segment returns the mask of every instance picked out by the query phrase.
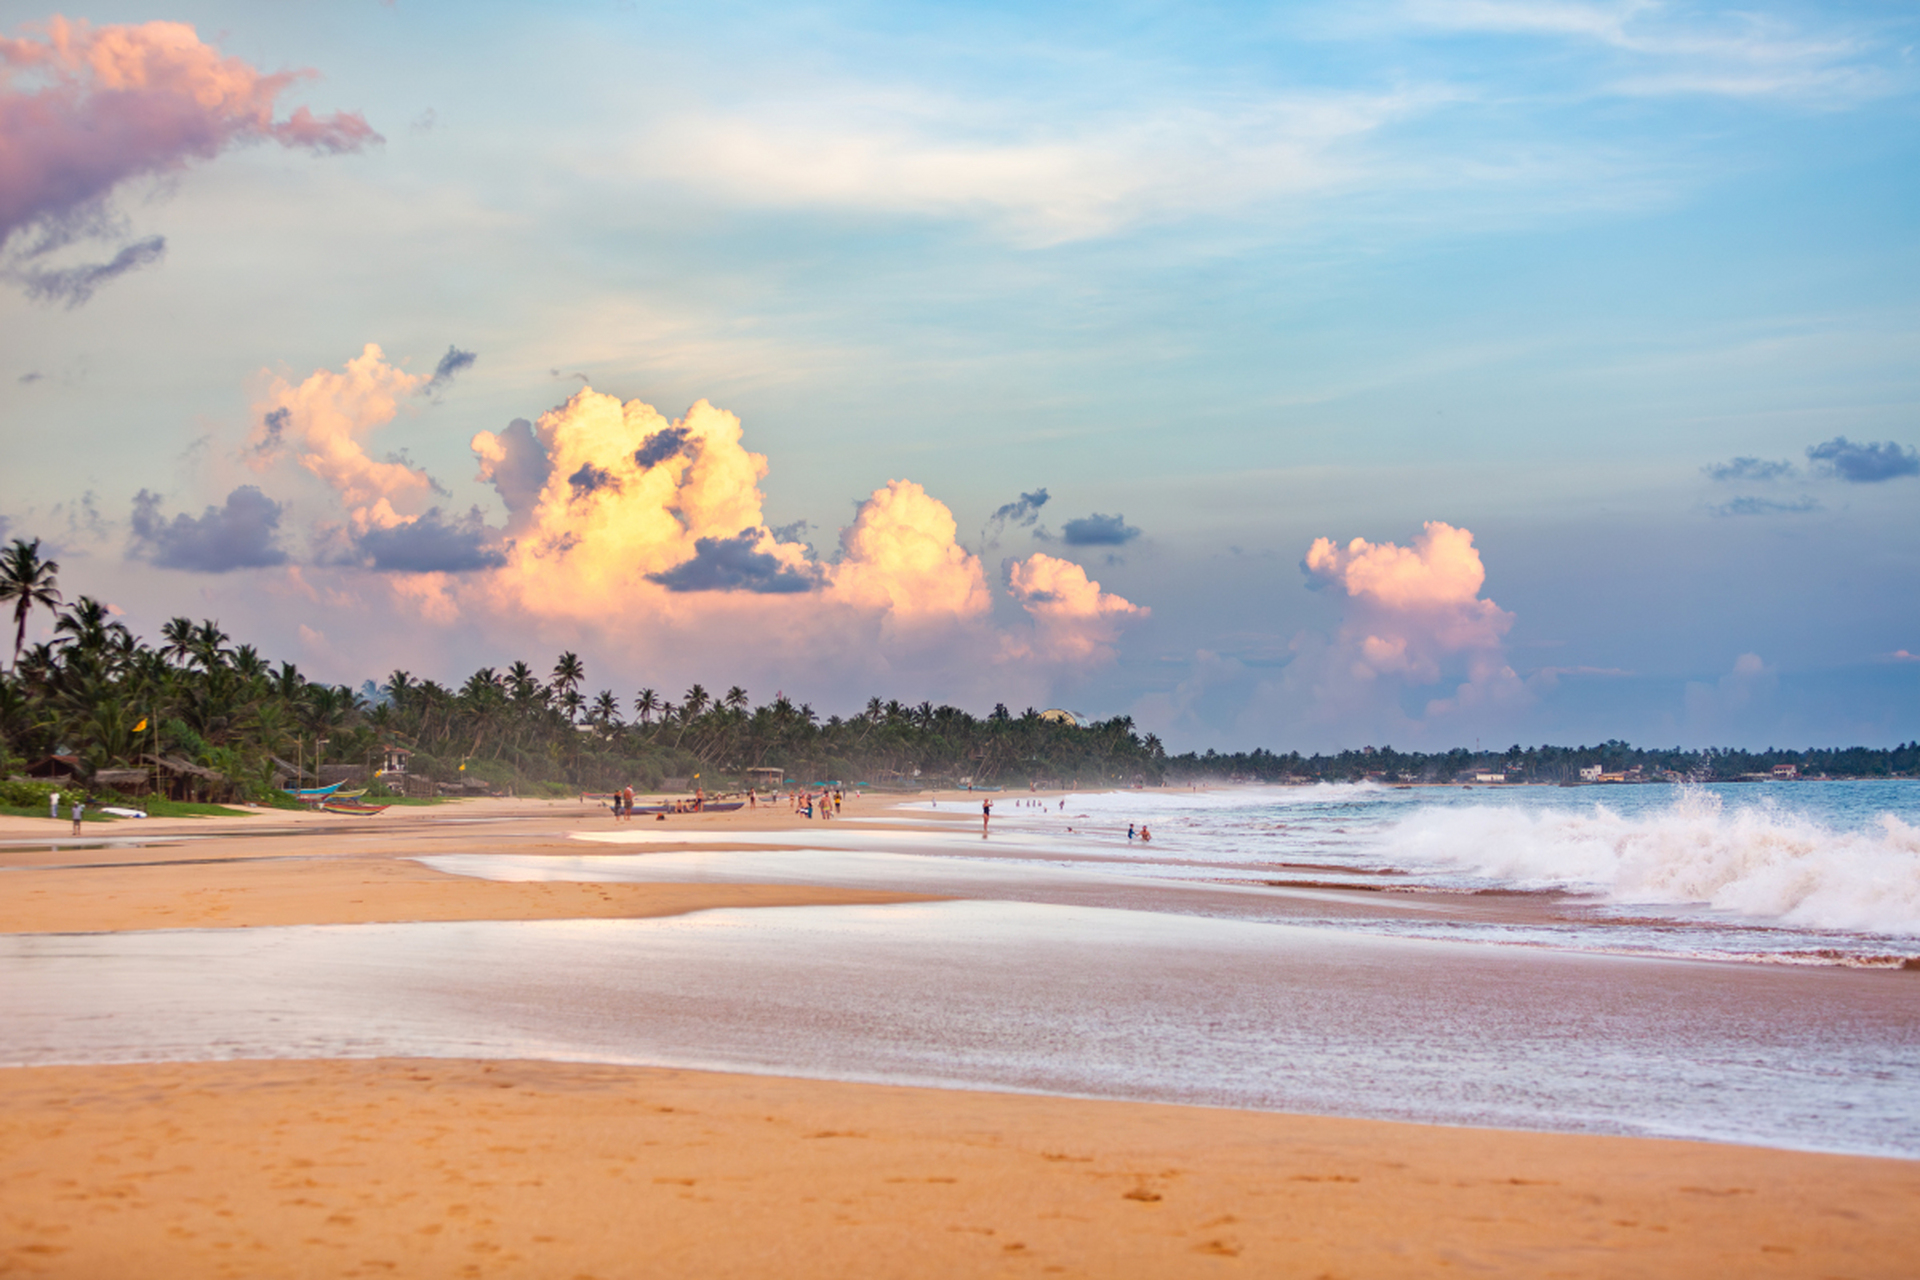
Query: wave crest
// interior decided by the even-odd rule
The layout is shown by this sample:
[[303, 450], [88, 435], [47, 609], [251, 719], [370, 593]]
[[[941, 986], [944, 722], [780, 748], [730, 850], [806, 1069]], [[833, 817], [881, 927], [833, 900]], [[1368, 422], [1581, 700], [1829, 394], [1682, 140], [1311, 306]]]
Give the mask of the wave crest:
[[1728, 812], [1717, 795], [1688, 788], [1663, 812], [1629, 818], [1596, 804], [1591, 810], [1532, 813], [1506, 807], [1424, 808], [1383, 832], [1380, 854], [1396, 866], [1453, 868], [1526, 889], [1565, 889], [1596, 893], [1617, 904], [1705, 905], [1718, 910], [1809, 927], [1920, 936], [1920, 829], [1885, 812], [1865, 831], [1836, 831], [1805, 816], [1762, 805]]

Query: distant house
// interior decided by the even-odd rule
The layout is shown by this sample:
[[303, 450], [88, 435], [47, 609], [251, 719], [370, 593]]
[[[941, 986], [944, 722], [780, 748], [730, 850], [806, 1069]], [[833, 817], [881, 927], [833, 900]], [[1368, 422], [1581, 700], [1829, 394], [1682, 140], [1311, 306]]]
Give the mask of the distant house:
[[1777, 780], [1794, 780], [1798, 778], [1798, 767], [1793, 764], [1780, 764], [1773, 767], [1771, 771], [1771, 777]]
[[1579, 777], [1583, 782], [1596, 783], [1600, 781], [1604, 772], [1603, 766], [1597, 764], [1579, 768]]
[[1505, 773], [1479, 772], [1474, 775], [1475, 782], [1486, 784], [1498, 784], [1507, 782]]

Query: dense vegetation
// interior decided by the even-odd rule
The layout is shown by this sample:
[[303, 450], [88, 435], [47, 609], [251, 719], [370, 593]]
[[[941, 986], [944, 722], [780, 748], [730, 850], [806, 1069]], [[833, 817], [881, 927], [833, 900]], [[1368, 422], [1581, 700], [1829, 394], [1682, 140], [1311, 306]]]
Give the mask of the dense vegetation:
[[1920, 776], [1920, 742], [1910, 742], [1889, 750], [1863, 748], [1754, 751], [1720, 748], [1698, 750], [1637, 748], [1616, 739], [1595, 746], [1522, 748], [1518, 743], [1504, 751], [1474, 752], [1459, 748], [1437, 753], [1399, 752], [1390, 747], [1351, 750], [1332, 755], [1275, 754], [1264, 750], [1226, 755], [1210, 751], [1167, 758], [1162, 768], [1170, 780], [1209, 778], [1263, 782], [1322, 781], [1450, 782], [1496, 772], [1512, 782], [1560, 783], [1578, 781], [1581, 769], [1597, 766], [1609, 775], [1622, 774], [1648, 780], [1729, 781], [1770, 772], [1778, 765], [1794, 765], [1802, 776], [1873, 778]]
[[[529, 791], [656, 787], [698, 773], [710, 791], [733, 786], [746, 768], [777, 767], [799, 782], [1046, 784], [1097, 786], [1212, 780], [1333, 780], [1448, 781], [1473, 770], [1501, 770], [1512, 780], [1567, 781], [1584, 765], [1705, 779], [1735, 777], [1785, 763], [1836, 776], [1884, 776], [1920, 772], [1920, 744], [1884, 751], [1734, 752], [1642, 751], [1614, 741], [1591, 748], [1514, 747], [1505, 753], [1401, 753], [1388, 748], [1306, 758], [1265, 752], [1167, 756], [1154, 734], [1140, 735], [1125, 715], [1081, 726], [999, 705], [984, 719], [952, 706], [871, 699], [856, 715], [825, 717], [782, 696], [756, 707], [738, 685], [717, 696], [696, 684], [675, 700], [643, 687], [624, 700], [609, 688], [589, 697], [582, 662], [566, 652], [543, 674], [524, 661], [476, 671], [455, 688], [399, 670], [359, 690], [309, 680], [290, 662], [272, 663], [251, 645], [234, 643], [216, 622], [174, 618], [152, 647], [88, 596], [68, 605], [57, 590], [57, 564], [39, 558], [38, 544], [17, 540], [0, 554], [0, 604], [12, 602], [15, 625], [13, 666], [0, 681], [0, 779], [48, 755], [74, 756], [81, 779], [164, 761], [193, 769], [168, 775], [199, 799], [268, 798], [294, 765], [308, 778], [317, 762], [378, 767], [385, 747], [407, 747], [413, 776]], [[35, 608], [55, 614], [53, 639], [26, 647], [25, 624]]]

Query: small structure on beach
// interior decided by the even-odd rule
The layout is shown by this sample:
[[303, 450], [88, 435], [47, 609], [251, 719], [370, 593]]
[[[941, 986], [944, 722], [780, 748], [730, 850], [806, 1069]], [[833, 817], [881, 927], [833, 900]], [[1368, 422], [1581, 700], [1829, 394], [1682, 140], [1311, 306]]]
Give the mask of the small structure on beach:
[[784, 770], [777, 768], [757, 767], [745, 770], [745, 777], [749, 788], [757, 791], [762, 790], [777, 791], [784, 783]]

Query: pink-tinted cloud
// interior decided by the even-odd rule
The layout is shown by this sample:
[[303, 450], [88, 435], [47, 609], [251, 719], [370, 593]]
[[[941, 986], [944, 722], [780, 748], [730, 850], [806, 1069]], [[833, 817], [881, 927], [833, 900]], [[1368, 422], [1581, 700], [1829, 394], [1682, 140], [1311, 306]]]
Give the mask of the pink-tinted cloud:
[[288, 453], [335, 492], [355, 534], [401, 524], [405, 507], [425, 503], [434, 486], [425, 472], [398, 462], [376, 461], [362, 443], [369, 433], [393, 420], [403, 400], [429, 381], [429, 374], [410, 374], [388, 363], [379, 345], [369, 344], [340, 371], [317, 370], [296, 384], [283, 377], [275, 378], [255, 408], [248, 460], [256, 470], [264, 470]]
[[[724, 665], [741, 676], [847, 693], [910, 685], [940, 696], [1045, 699], [1056, 681], [1111, 657], [1121, 626], [1148, 611], [1105, 591], [1075, 563], [1039, 554], [1011, 567], [1012, 596], [1026, 609], [1026, 622], [996, 625], [992, 590], [979, 558], [959, 543], [954, 512], [915, 481], [896, 478], [869, 493], [839, 538], [839, 554], [828, 561], [767, 527], [762, 490], [769, 459], [746, 448], [737, 416], [700, 400], [679, 418], [584, 387], [545, 415], [471, 438], [480, 471], [509, 509], [505, 528], [435, 514], [432, 479], [404, 463], [378, 461], [368, 441], [418, 398], [425, 375], [408, 373], [371, 344], [340, 369], [269, 379], [243, 457], [258, 471], [293, 481], [304, 473], [324, 484], [323, 506], [303, 512], [318, 535], [305, 576], [295, 569], [276, 587], [288, 601], [327, 598], [329, 611], [354, 614], [361, 629], [450, 645], [475, 635], [515, 649], [572, 648], [614, 657], [637, 680]], [[433, 551], [471, 533], [477, 555], [426, 559], [380, 552], [401, 539]], [[336, 608], [332, 592], [344, 592], [354, 603]]]
[[[1304, 630], [1290, 643], [1291, 658], [1280, 678], [1261, 682], [1248, 698], [1247, 717], [1263, 724], [1310, 722], [1370, 734], [1420, 737], [1428, 723], [1447, 720], [1449, 733], [1458, 733], [1462, 716], [1507, 715], [1533, 697], [1505, 659], [1504, 640], [1514, 617], [1480, 594], [1487, 575], [1470, 531], [1435, 521], [1407, 546], [1356, 538], [1343, 545], [1322, 537], [1311, 544], [1303, 564], [1313, 584], [1342, 596], [1342, 621], [1332, 637]], [[1432, 687], [1433, 692], [1417, 717], [1404, 709], [1407, 694]]]
[[859, 607], [886, 610], [897, 625], [911, 627], [976, 618], [988, 612], [991, 602], [980, 561], [956, 542], [957, 524], [949, 508], [912, 481], [894, 480], [874, 492], [862, 505], [854, 524], [842, 533], [843, 560], [833, 573], [832, 589], [835, 596]]
[[381, 140], [360, 114], [340, 112], [320, 118], [303, 106], [276, 120], [277, 101], [297, 82], [315, 76], [309, 69], [265, 73], [202, 42], [191, 25], [169, 22], [100, 26], [55, 15], [33, 34], [0, 38], [0, 243], [35, 229], [41, 237], [29, 254], [57, 246], [105, 224], [104, 203], [118, 185], [136, 177], [170, 172], [239, 144], [267, 141], [322, 153], [350, 152]]
[[1315, 580], [1342, 588], [1352, 601], [1345, 631], [1356, 650], [1356, 676], [1401, 674], [1427, 684], [1439, 678], [1441, 658], [1454, 653], [1496, 650], [1514, 618], [1490, 600], [1477, 598], [1486, 574], [1470, 531], [1431, 521], [1408, 548], [1356, 538], [1341, 548], [1325, 537], [1314, 540], [1304, 565]]
[[1014, 656], [1035, 656], [1053, 660], [1081, 663], [1110, 660], [1122, 623], [1148, 616], [1150, 610], [1100, 588], [1077, 563], [1038, 553], [1009, 566], [1009, 589], [1033, 619], [1035, 627], [1031, 641], [1014, 641]]

